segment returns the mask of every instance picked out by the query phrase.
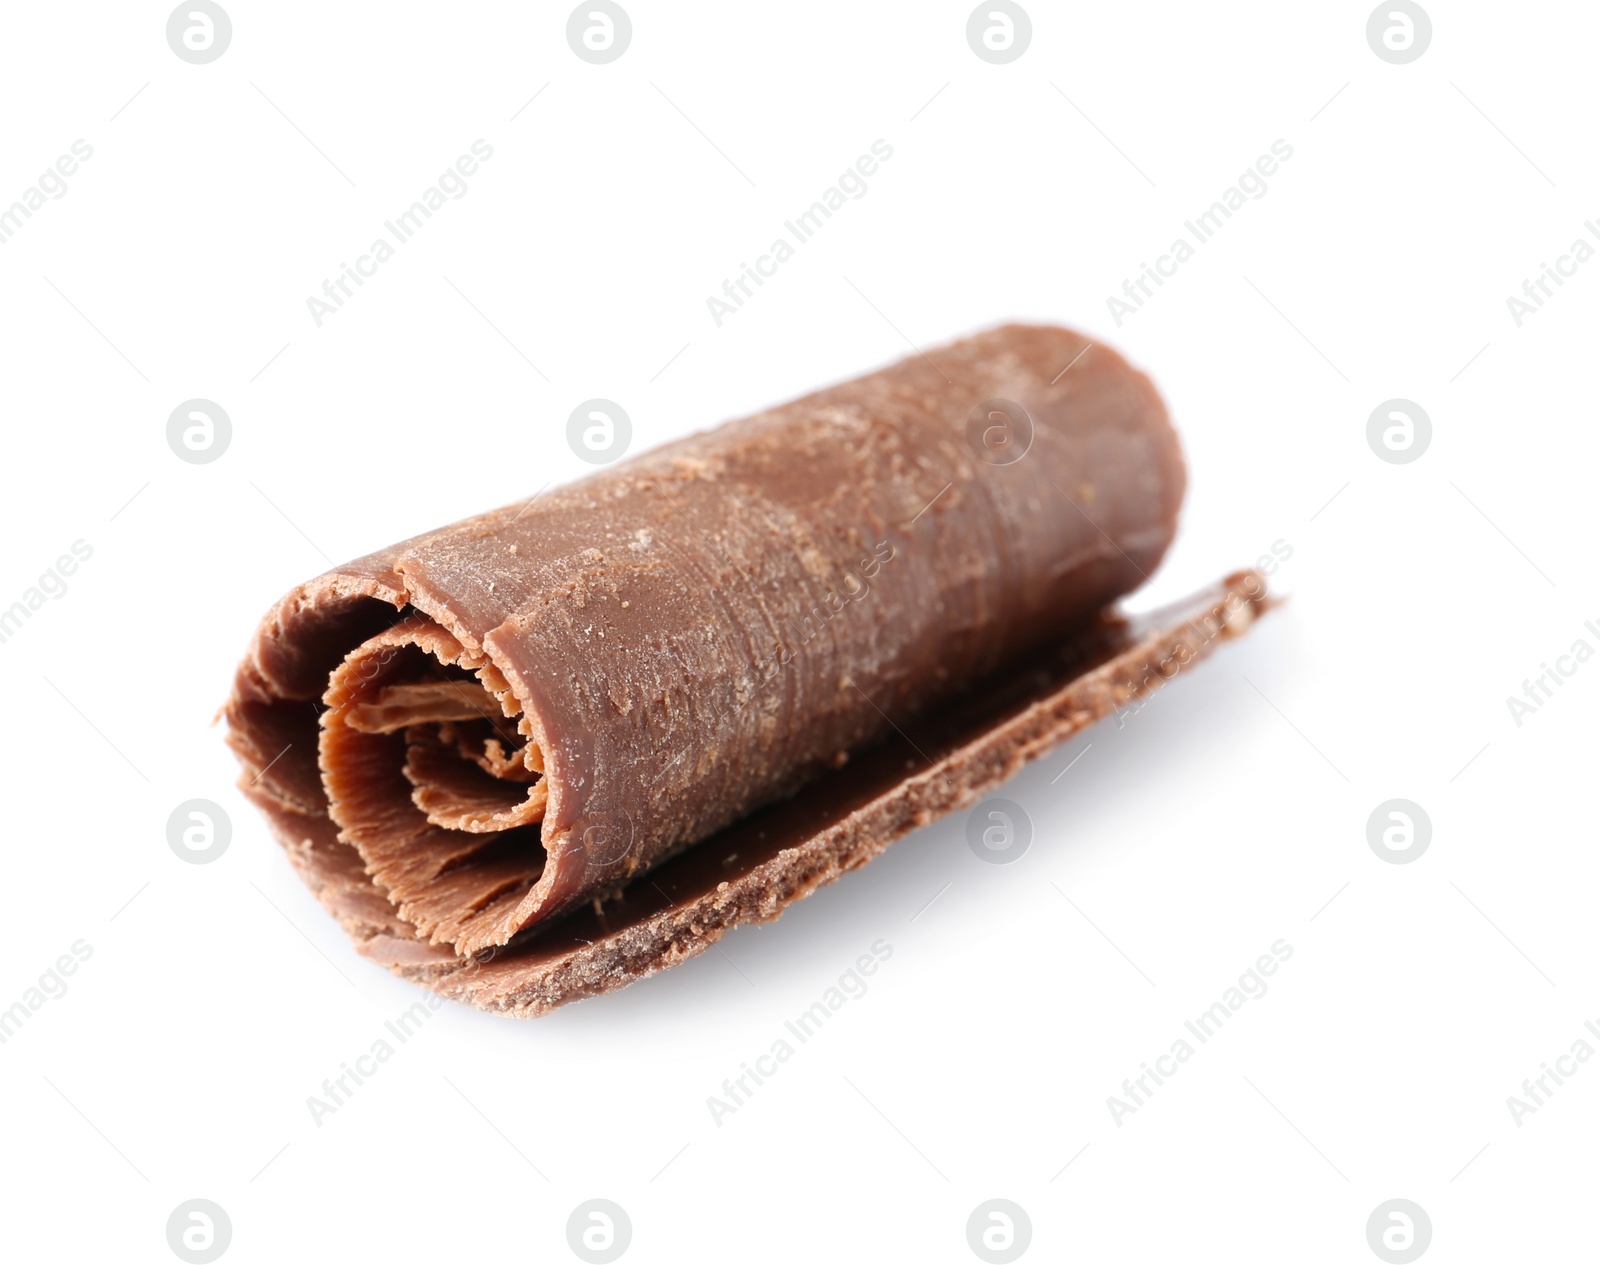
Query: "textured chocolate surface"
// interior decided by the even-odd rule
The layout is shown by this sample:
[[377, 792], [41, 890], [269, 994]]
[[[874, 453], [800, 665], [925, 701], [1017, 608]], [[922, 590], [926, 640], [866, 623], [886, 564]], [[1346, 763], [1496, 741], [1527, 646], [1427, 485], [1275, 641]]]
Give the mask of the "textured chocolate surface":
[[945, 813], [970, 805], [1038, 755], [1192, 666], [1225, 640], [1243, 634], [1271, 604], [1261, 575], [1247, 570], [1173, 607], [1130, 620], [1108, 614], [1056, 645], [1044, 647], [919, 720], [909, 736], [898, 735], [809, 785], [791, 800], [770, 806], [666, 862], [600, 906], [578, 909], [507, 946], [469, 959], [419, 938], [365, 873], [353, 848], [339, 842], [327, 816], [306, 816], [258, 798], [297, 870], [366, 956], [443, 995], [491, 1012], [520, 1017], [537, 1016], [567, 1002], [605, 993], [695, 956], [737, 925], [775, 919], [786, 906], [869, 861], [906, 833]]
[[513, 942], [604, 896], [607, 910], [630, 908], [651, 885], [636, 876], [823, 776], [839, 786], [860, 775], [845, 763], [1045, 645], [1059, 645], [1154, 568], [1173, 536], [1185, 472], [1165, 410], [1149, 381], [1109, 350], [1058, 328], [1009, 326], [949, 345], [791, 403], [666, 446], [543, 496], [429, 533], [335, 569], [288, 594], [260, 625], [226, 710], [246, 789], [292, 848], [340, 852], [313, 875], [357, 874], [340, 895], [407, 952], [452, 960]]

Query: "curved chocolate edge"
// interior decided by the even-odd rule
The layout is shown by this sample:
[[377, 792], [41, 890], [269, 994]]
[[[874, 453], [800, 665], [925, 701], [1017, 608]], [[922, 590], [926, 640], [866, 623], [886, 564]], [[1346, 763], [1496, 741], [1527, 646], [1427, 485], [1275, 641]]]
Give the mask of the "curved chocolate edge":
[[[226, 709], [230, 738], [253, 788], [310, 817], [325, 803], [316, 757], [316, 702], [342, 656], [410, 609], [427, 616], [504, 676], [544, 760], [549, 793], [540, 835], [549, 857], [536, 883], [491, 930], [452, 941], [467, 950], [549, 922], [782, 796], [987, 674], [1078, 626], [1148, 578], [1172, 541], [1187, 476], [1166, 409], [1150, 380], [1108, 347], [1056, 327], [1007, 325], [948, 344], [760, 413], [638, 455], [583, 480], [425, 534], [340, 566], [290, 592], [260, 624]], [[1025, 459], [998, 460], [982, 426], [1020, 407], [1005, 431], [1024, 443]]]
[[645, 875], [597, 907], [584, 907], [493, 954], [465, 960], [419, 939], [365, 874], [353, 848], [339, 842], [329, 819], [288, 809], [281, 800], [243, 788], [263, 809], [298, 872], [356, 942], [359, 953], [440, 994], [490, 1012], [524, 1018], [542, 1015], [565, 1003], [613, 991], [701, 953], [735, 926], [773, 920], [789, 905], [872, 859], [913, 829], [970, 804], [1014, 774], [1023, 764], [1195, 664], [1219, 644], [1246, 631], [1273, 603], [1261, 574], [1242, 570], [1183, 602], [1133, 619], [1108, 614], [1066, 642], [1037, 653], [917, 723], [912, 741], [898, 736], [811, 784], [792, 800], [767, 807]]

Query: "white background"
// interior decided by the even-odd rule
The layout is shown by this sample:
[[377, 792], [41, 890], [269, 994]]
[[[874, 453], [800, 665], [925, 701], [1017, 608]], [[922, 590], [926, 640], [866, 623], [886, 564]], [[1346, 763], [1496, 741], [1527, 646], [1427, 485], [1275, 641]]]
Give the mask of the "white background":
[[[83, 138], [94, 155], [0, 250], [5, 478], [0, 607], [15, 601], [79, 538], [94, 555], [0, 650], [7, 818], [0, 1007], [15, 1001], [78, 939], [94, 954], [0, 1049], [4, 1237], [12, 1259], [167, 1261], [166, 1217], [193, 1196], [219, 1202], [234, 1226], [227, 1259], [568, 1259], [566, 1217], [591, 1196], [621, 1203], [634, 1225], [628, 1260], [968, 1260], [967, 1215], [994, 1196], [1027, 1209], [1034, 1260], [1370, 1261], [1366, 1221], [1390, 1197], [1426, 1208], [1438, 1261], [1566, 1260], [1591, 1251], [1599, 1060], [1517, 1126], [1505, 1100], [1599, 1021], [1592, 722], [1600, 664], [1587, 664], [1519, 728], [1505, 702], [1600, 619], [1593, 565], [1594, 353], [1600, 262], [1590, 262], [1518, 329], [1504, 302], [1600, 216], [1592, 6], [1435, 4], [1427, 54], [1392, 66], [1367, 47], [1367, 4], [1032, 5], [1032, 46], [1009, 66], [983, 63], [965, 43], [966, 3], [632, 4], [633, 44], [613, 65], [586, 65], [566, 45], [566, 5], [231, 3], [232, 46], [208, 66], [169, 51], [164, 4], [9, 5], [0, 48], [0, 207]], [[1142, 604], [1180, 596], [1285, 542], [1284, 607], [1118, 728], [1105, 724], [1028, 769], [1004, 790], [1032, 816], [1034, 844], [1016, 865], [981, 865], [955, 816], [915, 834], [864, 871], [653, 981], [522, 1024], [450, 1005], [319, 1128], [305, 1102], [421, 994], [356, 955], [233, 788], [235, 765], [212, 718], [258, 616], [285, 589], [336, 561], [587, 472], [563, 437], [574, 404], [601, 395], [628, 408], [637, 450], [1009, 318], [1066, 322], [1114, 344], [1153, 374], [1171, 405], [1192, 472], [1179, 540]], [[894, 158], [721, 329], [704, 302], [880, 137]], [[1106, 1102], [1280, 937], [1295, 950], [1262, 995], [1120, 1126]], [[1280, 137], [1293, 159], [1120, 330], [1105, 302]], [[894, 950], [869, 987], [720, 1127], [706, 1103], [878, 938]], [[305, 302], [480, 137], [495, 156], [321, 329]], [[165, 444], [167, 414], [197, 396], [228, 410], [234, 439], [215, 464], [185, 465]], [[168, 813], [195, 796], [226, 807], [233, 843], [215, 864], [186, 865], [166, 845]], [[1367, 815], [1392, 796], [1424, 806], [1434, 839], [1418, 862], [1386, 865], [1366, 844]], [[1367, 415], [1392, 396], [1419, 402], [1434, 428], [1420, 461], [1386, 465], [1366, 445]]]

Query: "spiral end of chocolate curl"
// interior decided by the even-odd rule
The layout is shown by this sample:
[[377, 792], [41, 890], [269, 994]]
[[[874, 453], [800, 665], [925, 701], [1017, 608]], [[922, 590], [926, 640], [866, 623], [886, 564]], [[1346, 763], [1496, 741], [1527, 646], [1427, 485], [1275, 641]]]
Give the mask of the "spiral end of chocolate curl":
[[414, 614], [363, 642], [332, 672], [323, 699], [318, 758], [330, 816], [339, 829], [339, 840], [355, 848], [371, 877], [388, 892], [400, 915], [433, 943], [448, 943], [462, 956], [505, 943], [525, 924], [530, 899], [546, 872], [548, 859], [540, 831], [549, 792], [542, 754], [505, 678], [485, 654], [470, 650], [427, 615]]

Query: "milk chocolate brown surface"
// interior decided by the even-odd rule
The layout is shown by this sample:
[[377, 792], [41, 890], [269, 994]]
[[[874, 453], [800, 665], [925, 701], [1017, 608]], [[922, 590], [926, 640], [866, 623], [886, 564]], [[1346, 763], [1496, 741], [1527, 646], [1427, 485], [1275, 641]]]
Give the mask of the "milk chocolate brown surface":
[[[691, 954], [736, 922], [768, 917], [932, 815], [960, 805], [1032, 754], [1142, 688], [1119, 676], [1192, 627], [1235, 631], [1242, 616], [1217, 613], [1223, 592], [1160, 625], [1133, 630], [1100, 614], [1153, 570], [1173, 536], [1185, 475], [1176, 442], [1155, 389], [1113, 352], [1062, 329], [1009, 326], [912, 357], [881, 371], [642, 455], [584, 480], [344, 564], [289, 593], [262, 621], [226, 709], [246, 794], [261, 806], [300, 870], [369, 955], [473, 1004], [524, 1015], [609, 988]], [[973, 699], [1020, 698], [1022, 713], [1074, 685], [1092, 693], [1024, 739], [1000, 739]], [[754, 829], [777, 850], [741, 844], [740, 860], [713, 857]], [[974, 764], [956, 757], [986, 739], [994, 750]], [[1265, 593], [1259, 593], [1235, 605], [1252, 617]], [[966, 734], [941, 756], [938, 734]]]
[[1025, 659], [923, 719], [914, 742], [897, 734], [839, 770], [824, 774], [793, 799], [773, 804], [666, 862], [598, 907], [583, 907], [502, 949], [462, 958], [446, 946], [431, 946], [403, 921], [325, 816], [309, 818], [268, 807], [267, 816], [297, 871], [366, 957], [440, 994], [494, 1013], [516, 1017], [538, 1016], [568, 1002], [608, 992], [698, 955], [737, 925], [774, 920], [786, 906], [872, 859], [897, 839], [946, 812], [972, 804], [1034, 758], [1113, 711], [1152, 693], [1228, 639], [1245, 632], [1271, 603], [1259, 573], [1242, 572], [1174, 607], [1131, 621], [1110, 615]]

